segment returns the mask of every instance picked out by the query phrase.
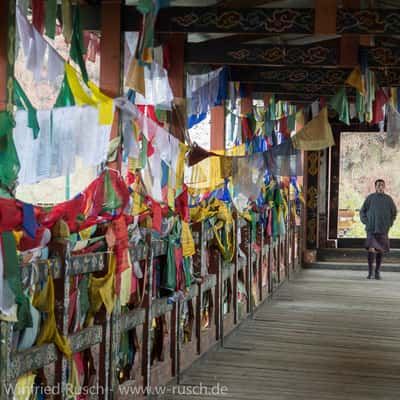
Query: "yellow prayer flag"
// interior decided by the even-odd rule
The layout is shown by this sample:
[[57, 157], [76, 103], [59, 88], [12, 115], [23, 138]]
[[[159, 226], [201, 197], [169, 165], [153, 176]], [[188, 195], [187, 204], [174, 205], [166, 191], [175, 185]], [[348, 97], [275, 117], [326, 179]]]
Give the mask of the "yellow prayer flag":
[[92, 96], [95, 101], [99, 103], [98, 108], [99, 106], [99, 125], [111, 125], [113, 121], [113, 100], [109, 97], [100, 91], [99, 87], [96, 86], [93, 82], [89, 81], [88, 86], [92, 92]]
[[137, 59], [134, 56], [129, 67], [126, 80], [126, 86], [139, 93], [145, 97], [145, 89], [144, 70], [144, 66], [140, 65]]
[[346, 83], [351, 86], [356, 88], [360, 93], [364, 97], [366, 93], [365, 84], [365, 80], [362, 74], [359, 66], [353, 69], [353, 70], [346, 80], [345, 83]]
[[195, 245], [190, 227], [188, 223], [184, 221], [182, 221], [181, 239], [183, 254], [184, 257], [189, 257], [195, 254]]
[[327, 107], [324, 107], [317, 116], [305, 125], [304, 128], [297, 133], [292, 137], [293, 146], [298, 149], [310, 151], [317, 150], [321, 150], [335, 145], [331, 127], [328, 120], [328, 114]]
[[65, 66], [65, 70], [68, 82], [75, 100], [78, 105], [88, 105], [92, 106], [97, 107], [97, 102], [94, 100], [85, 92], [80, 83], [76, 72], [74, 68], [70, 64], [66, 63]]

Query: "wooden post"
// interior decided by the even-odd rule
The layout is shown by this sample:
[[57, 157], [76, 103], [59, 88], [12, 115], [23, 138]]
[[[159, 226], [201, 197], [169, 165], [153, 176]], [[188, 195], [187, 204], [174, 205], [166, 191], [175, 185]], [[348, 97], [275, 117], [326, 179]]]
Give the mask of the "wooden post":
[[[0, 1], [0, 111], [6, 110], [12, 113], [13, 109], [13, 83], [15, 51], [15, 0]], [[2, 321], [0, 321], [0, 399], [11, 399], [13, 395], [6, 392], [8, 380], [7, 379], [10, 366], [10, 358], [12, 343], [12, 336], [13, 324]]]
[[235, 254], [235, 262], [234, 260], [235, 265], [233, 281], [232, 289], [233, 297], [233, 304], [234, 320], [234, 324], [238, 324], [238, 278], [239, 256], [239, 245], [238, 241], [239, 227], [239, 222], [240, 220], [237, 212], [235, 211], [234, 210], [235, 232], [235, 239], [236, 243]]
[[[120, 96], [122, 92], [122, 75], [123, 71], [122, 58], [122, 51], [123, 39], [121, 31], [121, 22], [122, 0], [103, 0], [101, 6], [101, 38], [100, 47], [101, 51], [100, 62], [100, 89], [108, 96], [114, 98]], [[112, 126], [110, 140], [111, 140], [121, 135], [119, 112], [116, 107]], [[120, 145], [116, 161], [110, 163], [110, 167], [121, 170], [121, 147]]]
[[318, 202], [318, 187], [319, 165], [319, 151], [308, 151], [305, 155], [305, 195], [306, 207], [305, 220], [306, 222], [305, 227], [306, 231], [305, 256], [305, 261], [310, 262], [315, 261], [315, 251], [317, 247], [318, 223], [317, 225]]
[[225, 147], [225, 113], [224, 104], [219, 106], [211, 107], [211, 122], [210, 145], [210, 150], [223, 150]]
[[184, 100], [185, 96], [184, 86], [185, 88], [184, 61], [184, 48], [187, 37], [187, 34], [183, 33], [171, 33], [168, 38], [168, 44], [171, 56], [170, 63], [170, 67], [168, 73], [169, 81], [174, 97], [174, 108], [172, 112], [170, 126], [170, 131], [175, 137], [184, 142], [183, 129], [186, 129], [186, 109]]
[[314, 25], [316, 34], [336, 35], [336, 0], [315, 0], [315, 21]]
[[338, 217], [339, 199], [339, 184], [340, 162], [340, 139], [341, 137], [339, 129], [334, 127], [333, 130], [335, 144], [337, 144], [330, 149], [330, 191], [328, 212], [329, 230], [329, 239], [333, 240], [337, 240]]

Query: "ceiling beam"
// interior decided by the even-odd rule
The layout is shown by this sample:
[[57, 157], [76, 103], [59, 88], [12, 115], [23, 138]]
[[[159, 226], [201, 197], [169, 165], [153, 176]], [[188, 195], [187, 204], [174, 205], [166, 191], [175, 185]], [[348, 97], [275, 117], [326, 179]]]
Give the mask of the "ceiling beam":
[[[215, 5], [218, 7], [243, 8], [248, 6], [248, 0], [221, 0]], [[251, 3], [252, 7], [255, 7], [264, 5], [276, 2], [278, 0], [252, 0]]]
[[[235, 66], [230, 68], [229, 79], [234, 82], [255, 83], [289, 83], [315, 85], [342, 86], [352, 70], [351, 68], [338, 68], [334, 69], [318, 68], [308, 69], [302, 68], [262, 67], [241, 67]], [[378, 82], [381, 87], [400, 86], [400, 69], [387, 69], [383, 71], [376, 71]]]
[[[220, 43], [216, 46], [212, 46], [206, 42], [198, 43], [188, 43], [185, 47], [185, 62], [190, 63], [236, 65], [259, 65], [303, 67], [309, 67], [322, 66], [335, 68], [340, 67], [353, 67], [357, 65], [357, 56], [352, 59], [346, 59], [346, 63], [341, 62], [340, 51], [337, 49], [339, 44], [337, 40], [326, 42], [320, 42], [315, 44], [302, 46], [257, 45], [241, 44], [233, 44], [229, 40], [226, 44]], [[400, 47], [389, 47], [377, 46], [375, 47], [369, 47], [367, 51], [368, 57], [368, 65], [371, 67], [384, 68], [400, 68]], [[358, 43], [354, 51], [357, 55]]]
[[[172, 7], [161, 9], [157, 19], [156, 32], [176, 32], [231, 33], [280, 35], [285, 33], [304, 34], [313, 34], [315, 30], [315, 8], [306, 9], [264, 8], [224, 8], [213, 6], [209, 7]], [[400, 34], [399, 9], [369, 9], [357, 10], [338, 8], [336, 12], [336, 34], [343, 34], [347, 33], [365, 35]], [[83, 30], [100, 30], [100, 7], [93, 5], [81, 6], [81, 18]], [[141, 16], [134, 6], [124, 6], [122, 13], [122, 30], [127, 31], [136, 31], [140, 29]]]
[[[262, 92], [276, 94], [297, 95], [301, 94], [302, 95], [322, 97], [331, 97], [337, 93], [338, 88], [334, 86], [322, 85], [304, 84], [282, 83], [281, 84], [257, 82], [252, 85], [252, 90], [255, 92]], [[345, 88], [348, 96], [355, 96], [355, 89], [349, 86]]]

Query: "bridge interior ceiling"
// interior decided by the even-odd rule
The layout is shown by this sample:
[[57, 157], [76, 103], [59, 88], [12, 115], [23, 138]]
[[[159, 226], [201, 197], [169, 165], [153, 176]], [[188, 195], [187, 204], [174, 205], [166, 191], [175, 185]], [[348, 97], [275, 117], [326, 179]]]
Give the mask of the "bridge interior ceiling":
[[[309, 104], [320, 97], [328, 97], [334, 94], [338, 86], [342, 86], [352, 70], [358, 63], [358, 46], [365, 46], [369, 68], [377, 71], [378, 83], [383, 87], [400, 86], [400, 5], [397, 0], [339, 0], [335, 1], [301, 0], [254, 0], [250, 2], [242, 0], [171, 0], [168, 8], [161, 9], [157, 18], [156, 39], [162, 43], [169, 33], [186, 33], [185, 62], [188, 72], [202, 72], [223, 65], [230, 65], [230, 80], [249, 84], [254, 98], [261, 97], [267, 92], [276, 94], [277, 99]], [[86, 30], [100, 31], [101, 0], [80, 0], [83, 7], [83, 25]], [[125, 0], [121, 28], [124, 32], [137, 30], [140, 25], [140, 16], [136, 10], [137, 0]], [[355, 97], [355, 89], [347, 87], [349, 98]], [[330, 28], [325, 30], [325, 19]]]

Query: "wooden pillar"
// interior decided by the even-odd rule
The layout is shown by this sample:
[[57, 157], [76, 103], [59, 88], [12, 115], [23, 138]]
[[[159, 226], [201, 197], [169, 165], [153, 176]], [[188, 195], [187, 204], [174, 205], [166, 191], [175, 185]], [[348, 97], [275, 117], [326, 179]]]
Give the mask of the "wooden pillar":
[[187, 34], [183, 33], [171, 33], [168, 38], [168, 44], [171, 56], [170, 63], [170, 67], [168, 73], [169, 81], [174, 97], [174, 108], [171, 117], [170, 131], [175, 137], [184, 142], [183, 130], [186, 129], [187, 124], [186, 120], [185, 93], [184, 89], [185, 87], [184, 62], [184, 48], [187, 37]]
[[314, 25], [316, 34], [321, 34], [336, 35], [336, 0], [315, 0], [315, 21]]
[[[12, 113], [13, 109], [13, 83], [15, 51], [15, 0], [0, 1], [0, 112], [6, 110]], [[0, 321], [0, 398], [5, 400], [13, 398], [12, 393], [7, 393], [6, 390], [8, 381], [7, 379], [11, 366], [10, 353], [11, 355], [13, 324], [8, 322]]]
[[223, 150], [225, 147], [225, 112], [224, 105], [220, 105], [222, 106], [211, 107], [211, 122], [210, 145], [210, 150]]
[[245, 115], [247, 114], [251, 114], [252, 112], [252, 90], [250, 86], [248, 85], [246, 85], [246, 97], [242, 98], [241, 101], [241, 114]]
[[[340, 43], [340, 58], [339, 63], [341, 67], [348, 67], [353, 68], [359, 64], [358, 54], [358, 50], [360, 45], [365, 46], [372, 46], [374, 41], [374, 37], [370, 35], [357, 35], [345, 34], [341, 36]], [[343, 7], [351, 9], [361, 9], [361, 0], [343, 0]]]
[[[103, 0], [101, 6], [101, 11], [100, 74], [100, 88], [103, 93], [112, 98], [119, 97], [122, 93], [122, 75], [123, 71], [122, 58], [122, 47], [123, 43], [121, 31], [121, 22], [122, 0]], [[96, 317], [96, 323], [103, 325], [103, 333], [102, 342], [100, 346], [100, 360], [99, 385], [104, 388], [108, 392], [109, 388], [113, 389], [116, 385], [115, 372], [115, 360], [110, 360], [111, 339], [115, 336], [114, 328], [116, 327], [111, 325], [112, 318], [108, 316], [103, 308], [101, 314]], [[118, 137], [121, 135], [119, 110], [116, 108], [111, 129], [110, 140]], [[109, 163], [110, 167], [121, 171], [122, 154], [122, 147], [119, 147], [116, 160]], [[108, 393], [105, 392], [103, 398], [108, 400]]]
[[0, 111], [7, 110], [12, 113], [13, 109], [13, 81], [14, 69], [15, 47], [15, 37], [16, 33], [15, 20], [15, 0], [0, 1]]
[[333, 126], [333, 132], [334, 136], [335, 144], [330, 150], [331, 159], [330, 164], [330, 187], [329, 206], [328, 210], [329, 214], [328, 216], [329, 224], [329, 239], [336, 240], [337, 238], [338, 219], [339, 197], [339, 185], [340, 163], [340, 140], [341, 136], [340, 131], [337, 127]]
[[319, 151], [307, 151], [305, 154], [305, 186], [304, 184], [305, 192], [306, 209], [305, 214], [305, 245], [304, 262], [311, 262], [315, 260], [316, 254], [318, 231], [318, 225], [317, 221], [318, 215], [318, 188], [319, 166]]
[[328, 181], [329, 183], [328, 174], [328, 150], [327, 149], [320, 151], [320, 160], [319, 169], [320, 167], [318, 190], [318, 233], [317, 248], [325, 248], [327, 245], [327, 217], [328, 209], [327, 211]]
[[[100, 62], [100, 88], [105, 94], [113, 98], [120, 96], [122, 93], [122, 73], [123, 69], [122, 62], [122, 45], [121, 22], [122, 0], [103, 0], [101, 6], [101, 38], [100, 47], [101, 51]], [[116, 107], [110, 138], [110, 140], [120, 136], [119, 110]], [[110, 162], [110, 167], [121, 170], [121, 150], [119, 150], [116, 162]]]
[[[13, 82], [14, 55], [15, 31], [15, 2], [14, 0], [0, 2], [0, 111], [9, 110], [11, 113], [13, 108], [12, 104]], [[12, 345], [12, 336], [13, 324], [2, 321], [0, 321], [0, 387], [0, 399], [11, 399], [13, 395], [5, 393], [8, 381], [7, 377], [10, 369], [10, 357]]]

